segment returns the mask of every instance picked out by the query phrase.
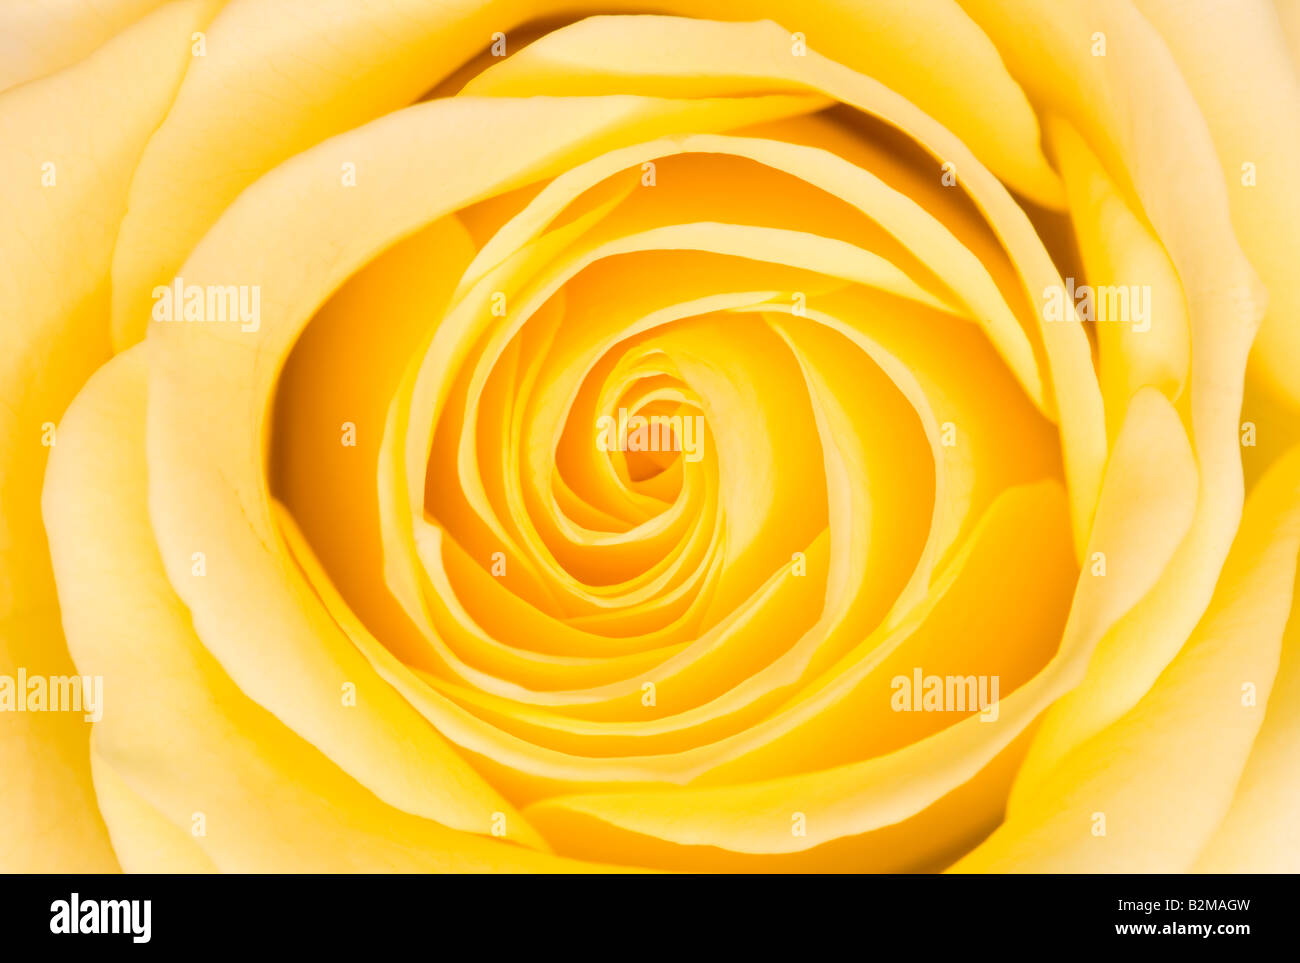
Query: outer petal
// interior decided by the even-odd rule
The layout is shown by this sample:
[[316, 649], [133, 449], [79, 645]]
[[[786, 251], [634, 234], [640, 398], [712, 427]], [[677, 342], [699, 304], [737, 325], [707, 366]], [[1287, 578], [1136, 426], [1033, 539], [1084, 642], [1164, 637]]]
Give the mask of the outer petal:
[[1243, 248], [1268, 290], [1268, 310], [1251, 354], [1249, 376], [1253, 384], [1242, 417], [1256, 423], [1258, 446], [1244, 451], [1248, 473], [1259, 475], [1275, 457], [1300, 439], [1300, 287], [1296, 282], [1296, 266], [1300, 253], [1300, 79], [1280, 27], [1276, 9], [1268, 0], [1138, 0], [1138, 7], [1161, 33], [1206, 119], [1227, 186], [1233, 226]]
[[11, 0], [0, 8], [0, 91], [53, 73], [83, 58], [152, 10], [162, 4], [165, 0]]
[[[243, 0], [230, 4], [208, 33], [208, 55], [198, 60], [175, 107], [144, 157], [114, 264], [114, 342], [120, 347], [140, 339], [147, 323], [150, 290], [171, 279], [193, 247], [240, 191], [285, 159], [321, 141], [414, 101], [490, 41], [494, 31], [509, 32], [527, 19], [644, 7], [640, 0], [549, 0], [527, 4], [509, 0], [381, 0], [363, 5], [352, 0]], [[1042, 204], [1059, 205], [1060, 187], [1039, 150], [1036, 119], [987, 40], [952, 0], [806, 0], [787, 30], [805, 32], [809, 49], [825, 51], [914, 101], [963, 138], [999, 175]], [[663, 11], [726, 19], [791, 18], [786, 0], [667, 0]]]
[[[1300, 608], [1296, 606], [1300, 585], [1291, 586], [1292, 612], [1282, 642], [1281, 662], [1268, 701], [1263, 723], [1224, 821], [1192, 868], [1196, 872], [1300, 872], [1300, 773]], [[1274, 582], [1281, 599], [1286, 589]]]
[[211, 873], [219, 871], [216, 864], [207, 856], [190, 831], [172, 822], [141, 796], [92, 748], [91, 763], [97, 801], [113, 842], [115, 853], [125, 873]]
[[[49, 430], [89, 374], [110, 354], [106, 324], [109, 261], [132, 172], [148, 137], [165, 112], [190, 58], [189, 35], [204, 25], [215, 4], [192, 0], [168, 5], [113, 40], [76, 67], [0, 94], [0, 126], [6, 145], [0, 156], [0, 218], [7, 230], [0, 265], [0, 537], [0, 672], [11, 676], [20, 665], [31, 674], [64, 675], [73, 669], [65, 652], [37, 503], [51, 436]], [[4, 869], [101, 870], [114, 867], [91, 791], [86, 727], [79, 717], [56, 713], [6, 714], [0, 721], [0, 771], [7, 773], [7, 791], [0, 795], [0, 822], [9, 827], [0, 859]], [[117, 94], [125, 83], [133, 93], [129, 99]]]
[[[1248, 502], [1241, 529], [1210, 607], [1188, 643], [1145, 696], [1119, 720], [1072, 750], [1009, 820], [956, 868], [976, 872], [1175, 872], [1188, 870], [1226, 812], [1264, 716], [1263, 705], [1276, 675], [1284, 628], [1290, 614], [1300, 541], [1300, 449], [1295, 449], [1264, 478]], [[1281, 693], [1269, 739], [1253, 766], [1245, 797], [1207, 856], [1209, 863], [1256, 871], [1271, 827], [1294, 841], [1294, 771], [1285, 767], [1294, 756], [1294, 729], [1287, 740], [1276, 726], [1295, 714], [1293, 691]], [[1245, 821], [1253, 813], [1264, 821], [1254, 827]], [[1095, 832], [1099, 816], [1104, 817], [1104, 836]], [[1250, 849], [1232, 850], [1235, 841], [1250, 844]]]
[[[1081, 138], [1064, 122], [1053, 116], [1044, 125], [1065, 181], [1072, 222], [1087, 274], [1087, 282], [1095, 291], [1104, 286], [1118, 285], [1127, 290], [1150, 290], [1149, 316], [1135, 321], [1132, 303], [1127, 317], [1096, 322], [1100, 375], [1109, 432], [1112, 438], [1123, 420], [1131, 397], [1144, 386], [1155, 386], [1172, 402], [1177, 402], [1185, 389], [1190, 362], [1189, 351], [1190, 334], [1183, 286], [1162, 246], [1142, 218], [1135, 214]], [[1098, 308], [1106, 303], [1099, 297]]]
[[[114, 842], [128, 867], [162, 871], [216, 867], [227, 871], [565, 871], [582, 866], [481, 835], [459, 832], [386, 806], [239, 691], [195, 637], [186, 610], [169, 586], [148, 519], [144, 428], [147, 376], [143, 347], [116, 357], [87, 384], [64, 420], [64, 439], [52, 460], [43, 503], [71, 647], [81, 672], [104, 677], [103, 717], [96, 727], [96, 787], [102, 792]], [[519, 838], [522, 823], [502, 801], [497, 808], [508, 837]], [[474, 792], [463, 775], [447, 770], [448, 791]], [[357, 679], [357, 703], [375, 697], [375, 687]], [[359, 712], [334, 695], [338, 715]], [[421, 746], [418, 730], [392, 735]], [[280, 685], [296, 686], [293, 677], [281, 677]]]
[[[1196, 516], [1191, 531], [1158, 584], [1101, 644], [1085, 683], [1050, 710], [1021, 773], [1011, 805], [1041, 779], [1065, 753], [1133, 707], [1175, 655], [1206, 606], [1240, 518], [1243, 489], [1238, 423], [1246, 359], [1267, 297], [1234, 237], [1222, 172], [1205, 120], [1166, 45], [1128, 0], [1102, 0], [1088, 5], [1026, 0], [1014, 6], [988, 0], [963, 0], [963, 5], [997, 43], [1013, 73], [1036, 103], [1061, 115], [1077, 130], [1136, 211], [1143, 212], [1186, 287], [1192, 362], [1185, 407], [1200, 477]], [[1098, 32], [1108, 39], [1104, 57], [1091, 54]]]
[[1293, 67], [1300, 77], [1300, 0], [1274, 0], [1274, 6], [1282, 27], [1284, 38], [1291, 55]]

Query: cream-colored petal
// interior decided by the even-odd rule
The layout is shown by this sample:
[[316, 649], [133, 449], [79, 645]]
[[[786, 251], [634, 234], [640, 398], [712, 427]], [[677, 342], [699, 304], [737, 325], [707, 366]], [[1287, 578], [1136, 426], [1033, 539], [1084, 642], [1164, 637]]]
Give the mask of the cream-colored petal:
[[[6, 145], [0, 153], [0, 214], [7, 231], [0, 267], [0, 471], [0, 673], [12, 677], [20, 666], [32, 675], [61, 676], [72, 672], [63, 638], [38, 507], [46, 457], [57, 443], [56, 423], [84, 381], [110, 353], [106, 321], [109, 263], [130, 180], [146, 140], [164, 115], [189, 60], [188, 35], [205, 24], [216, 4], [191, 0], [167, 5], [112, 40], [76, 66], [0, 94], [0, 126]], [[6, 714], [0, 718], [0, 769], [15, 776], [0, 798], [0, 820], [13, 829], [0, 844], [0, 865], [12, 870], [102, 871], [116, 867], [100, 819], [94, 809], [86, 725], [65, 713]], [[118, 95], [124, 83], [133, 91], [129, 100]]]
[[73, 64], [87, 56], [164, 2], [164, 0], [12, 0], [0, 7], [0, 93], [14, 86], [44, 77]]
[[1240, 0], [1229, 5], [1208, 0], [1137, 0], [1137, 7], [1159, 32], [1174, 58], [1205, 119], [1223, 172], [1235, 234], [1268, 292], [1268, 307], [1250, 358], [1250, 376], [1283, 402], [1294, 418], [1272, 426], [1274, 431], [1288, 431], [1283, 449], [1300, 440], [1300, 381], [1295, 374], [1300, 361], [1300, 290], [1294, 280], [1300, 242], [1300, 80], [1280, 29], [1278, 14], [1270, 0]]
[[1105, 403], [1109, 434], [1113, 440], [1127, 411], [1130, 398], [1142, 387], [1155, 386], [1172, 402], [1178, 402], [1186, 385], [1190, 361], [1190, 336], [1184, 290], [1162, 246], [1145, 223], [1131, 208], [1078, 134], [1059, 118], [1049, 118], [1044, 127], [1063, 176], [1073, 227], [1087, 275], [1073, 280], [1076, 289], [1089, 287], [1099, 356], [1099, 378]]
[[126, 873], [160, 873], [177, 874], [214, 873], [218, 871], [216, 864], [206, 855], [192, 832], [175, 824], [136, 793], [91, 747], [91, 766], [98, 806], [105, 819], [117, 858]]

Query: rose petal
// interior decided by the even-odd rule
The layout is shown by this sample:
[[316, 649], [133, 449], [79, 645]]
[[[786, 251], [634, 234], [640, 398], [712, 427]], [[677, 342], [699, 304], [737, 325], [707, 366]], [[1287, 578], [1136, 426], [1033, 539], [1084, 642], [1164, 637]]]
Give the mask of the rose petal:
[[[479, 76], [469, 90], [515, 90], [541, 81], [529, 71], [529, 64], [543, 56], [539, 51], [560, 46], [567, 70], [597, 77], [615, 89], [646, 93], [677, 90], [688, 77], [694, 94], [737, 92], [757, 82], [777, 83], [776, 89], [816, 89], [871, 114], [915, 139], [941, 163], [952, 163], [960, 181], [1021, 270], [1030, 297], [1036, 299], [1046, 286], [1061, 283], [1023, 212], [964, 143], [895, 92], [814, 53], [792, 58], [785, 33], [771, 24], [732, 24], [661, 17], [652, 22], [672, 43], [646, 47], [630, 43], [599, 17], [554, 33]], [[1051, 324], [1040, 328], [1055, 394], [1041, 400], [1050, 415], [1060, 411], [1066, 466], [1076, 518], [1076, 545], [1084, 545], [1103, 467], [1105, 443], [1100, 400], [1092, 373], [1082, 356], [1086, 347], [1081, 330], [1072, 324]], [[1028, 364], [1012, 353], [1017, 374], [1026, 379]], [[595, 32], [600, 42], [565, 42], [564, 38], [589, 38]]]
[[[1300, 449], [1268, 473], [1247, 503], [1243, 521], [1211, 603], [1195, 632], [1145, 695], [1118, 720], [1074, 748], [1021, 800], [1017, 810], [985, 843], [958, 864], [958, 870], [976, 872], [1177, 872], [1189, 869], [1233, 802], [1234, 791], [1264, 717], [1263, 707], [1277, 671], [1283, 633], [1290, 611], [1300, 543]], [[1237, 839], [1252, 844], [1252, 851], [1210, 850], [1209, 859], [1259, 869], [1260, 862], [1246, 862], [1259, 847], [1268, 824], [1246, 828], [1244, 808], [1211, 847], [1228, 847]], [[1275, 822], [1287, 808], [1288, 792], [1268, 797], [1261, 815]], [[1243, 698], [1246, 684], [1257, 687], [1259, 704]], [[1255, 791], [1242, 804], [1258, 808], [1264, 801]], [[1104, 816], [1104, 836], [1094, 832], [1099, 812]]]
[[[1204, 611], [1238, 524], [1243, 493], [1238, 423], [1247, 353], [1263, 313], [1264, 291], [1234, 238], [1222, 171], [1203, 115], [1160, 36], [1130, 4], [1106, 3], [1094, 9], [1042, 0], [1027, 0], [1016, 9], [983, 0], [962, 0], [964, 7], [996, 42], [1012, 73], [1035, 100], [1068, 120], [1112, 177], [1117, 188], [1141, 208], [1185, 285], [1191, 336], [1191, 367], [1186, 404], [1200, 478], [1196, 518], [1186, 540], [1152, 593], [1102, 642], [1085, 683], [1049, 713], [1020, 775], [1010, 809], [1067, 751], [1133, 707], [1176, 653]], [[1104, 56], [1091, 55], [1097, 31], [1110, 38]]]
[[[1122, 423], [1131, 397], [1143, 386], [1157, 386], [1171, 402], [1179, 401], [1187, 381], [1189, 365], [1189, 327], [1183, 287], [1165, 252], [1148, 227], [1132, 209], [1077, 133], [1061, 120], [1052, 117], [1044, 126], [1062, 171], [1075, 234], [1086, 269], [1086, 282], [1094, 292], [1095, 329], [1099, 347], [1099, 377], [1106, 406], [1109, 434], [1113, 438]], [[1101, 288], [1117, 285], [1136, 292], [1139, 299], [1149, 295], [1149, 316], [1139, 322], [1133, 319], [1136, 308], [1130, 303], [1130, 314], [1117, 318], [1104, 317], [1098, 312], [1110, 310]]]
[[[1294, 603], [1300, 595], [1293, 584], [1291, 593], [1292, 609], [1282, 641], [1282, 655], [1268, 700], [1264, 719], [1234, 793], [1227, 815], [1192, 867], [1193, 872], [1219, 873], [1236, 872], [1296, 872], [1300, 867], [1300, 828], [1294, 816], [1300, 801], [1300, 705], [1300, 620]], [[1278, 572], [1285, 572], [1287, 562], [1283, 558], [1269, 574], [1267, 584], [1277, 587], [1277, 596], [1264, 604], [1272, 608], [1285, 596], [1285, 587], [1278, 584]], [[1297, 459], [1294, 453], [1274, 470], [1274, 478], [1293, 468]], [[1234, 664], [1227, 678], [1245, 677], [1243, 672]]]
[[[120, 348], [144, 336], [152, 287], [169, 282], [195, 244], [243, 189], [282, 161], [324, 140], [415, 101], [500, 32], [507, 34], [526, 19], [610, 9], [605, 0], [576, 4], [555, 0], [523, 6], [491, 0], [388, 0], [360, 5], [350, 0], [247, 0], [231, 3], [207, 33], [208, 54], [196, 62], [175, 105], [142, 160], [113, 264], [113, 343]], [[838, 0], [806, 0], [798, 15], [812, 49], [824, 49], [913, 99], [957, 133], [1024, 193], [1046, 204], [1059, 205], [1060, 186], [1041, 155], [1036, 119], [1020, 91], [1010, 82], [989, 42], [951, 0], [925, 0], [925, 11], [909, 0], [874, 0], [868, 5], [847, 7]], [[716, 15], [748, 18], [789, 14], [781, 0], [757, 0], [737, 8], [728, 0], [717, 0]], [[712, 5], [693, 0], [669, 0], [666, 6], [691, 15], [709, 15]]]
[[[1300, 412], [1300, 380], [1294, 375], [1300, 360], [1300, 292], [1294, 282], [1296, 252], [1300, 250], [1300, 181], [1296, 176], [1296, 158], [1300, 156], [1300, 81], [1279, 28], [1278, 15], [1269, 0], [1247, 0], [1229, 5], [1205, 1], [1138, 0], [1137, 6], [1162, 36], [1204, 115], [1228, 187], [1227, 196], [1237, 238], [1268, 291], [1268, 308], [1252, 351], [1250, 376], [1260, 380], [1267, 391], [1280, 397], [1293, 416], [1270, 427], [1286, 439], [1276, 443], [1280, 452], [1300, 438], [1294, 416]], [[1253, 176], [1247, 177], [1246, 164], [1252, 165]]]
[[[0, 208], [13, 236], [0, 263], [0, 309], [9, 321], [0, 328], [0, 469], [4, 587], [0, 591], [0, 672], [12, 676], [20, 666], [32, 675], [65, 676], [73, 670], [64, 646], [38, 503], [46, 458], [57, 439], [42, 441], [88, 375], [110, 354], [102, 319], [107, 308], [109, 263], [132, 172], [145, 143], [168, 106], [189, 59], [189, 32], [202, 28], [215, 6], [211, 3], [185, 2], [169, 5], [131, 27], [75, 67], [0, 94], [0, 122], [9, 148], [0, 154]], [[2, 863], [13, 870], [107, 871], [116, 867], [99, 817], [93, 811], [86, 724], [74, 713], [5, 714], [0, 766], [17, 780], [0, 800], [4, 824], [19, 828], [6, 835]], [[133, 96], [124, 104], [116, 91], [129, 82]], [[57, 839], [35, 829], [57, 825]]]
[[[973, 716], [891, 754], [829, 770], [751, 784], [718, 788], [558, 797], [534, 804], [526, 810], [542, 825], [568, 820], [564, 813], [580, 813], [629, 832], [691, 845], [710, 845], [747, 852], [791, 852], [895, 823], [921, 812], [971, 778], [1002, 753], [1036, 716], [1082, 677], [1094, 646], [1103, 634], [1153, 582], [1190, 523], [1195, 492], [1195, 475], [1191, 454], [1172, 408], [1156, 391], [1148, 389], [1138, 395], [1119, 439], [1101, 498], [1091, 550], [1104, 545], [1109, 564], [1107, 579], [1082, 574], [1060, 651], [1037, 676], [1000, 701], [999, 719], [987, 725]], [[793, 795], [809, 801], [800, 810], [811, 815], [805, 837], [789, 834], [787, 808]]]
[[164, 0], [13, 0], [0, 9], [0, 92], [21, 84], [47, 76], [86, 57], [102, 45], [110, 41], [161, 4]]
[[[172, 591], [154, 542], [146, 506], [145, 416], [148, 370], [144, 347], [120, 355], [99, 371], [78, 396], [63, 423], [64, 435], [51, 462], [43, 503], [71, 647], [81, 672], [104, 677], [104, 712], [95, 737], [97, 785], [109, 788], [105, 814], [129, 864], [157, 871], [204, 862], [178, 846], [177, 832], [190, 834], [211, 864], [224, 871], [572, 871], [580, 865], [487, 837], [494, 817], [512, 841], [535, 842], [521, 817], [479, 783], [472, 772], [452, 764], [424, 723], [403, 726], [400, 714], [388, 709], [386, 723], [424, 760], [426, 793], [421, 808], [455, 822], [464, 810], [483, 805], [481, 835], [459, 832], [389, 807], [241, 692], [194, 634], [189, 613]], [[364, 715], [382, 707], [382, 689], [358, 674], [352, 707], [338, 685], [328, 692], [342, 725], [362, 725]], [[296, 690], [302, 683], [291, 675], [274, 679], [279, 686]]]

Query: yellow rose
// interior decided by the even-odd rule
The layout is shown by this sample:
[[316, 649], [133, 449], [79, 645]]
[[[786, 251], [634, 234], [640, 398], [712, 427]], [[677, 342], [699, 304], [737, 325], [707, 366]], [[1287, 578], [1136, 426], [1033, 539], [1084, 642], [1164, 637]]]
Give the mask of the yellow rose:
[[1292, 278], [1300, 247], [1300, 17], [1293, 2], [1185, 0], [668, 0], [647, 17], [638, 1], [60, 0], [10, 3], [0, 12], [2, 249], [0, 663], [0, 869], [93, 871], [603, 870], [1146, 871], [1300, 869], [1300, 620], [1290, 621], [1300, 533], [1300, 298]]

